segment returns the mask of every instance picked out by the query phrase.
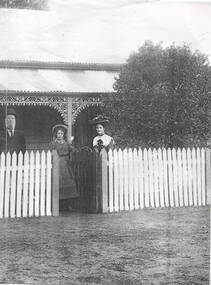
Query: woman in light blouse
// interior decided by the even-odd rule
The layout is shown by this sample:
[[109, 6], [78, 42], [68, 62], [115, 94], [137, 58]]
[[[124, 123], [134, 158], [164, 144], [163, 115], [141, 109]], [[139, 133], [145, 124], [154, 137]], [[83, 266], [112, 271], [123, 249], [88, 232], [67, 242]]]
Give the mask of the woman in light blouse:
[[113, 138], [105, 133], [105, 128], [108, 124], [109, 123], [109, 119], [108, 118], [101, 115], [100, 115], [96, 117], [95, 117], [91, 122], [95, 127], [97, 134], [97, 135], [93, 140], [93, 148], [98, 152], [99, 152], [104, 148], [107, 152], [109, 149], [113, 149], [115, 144]]

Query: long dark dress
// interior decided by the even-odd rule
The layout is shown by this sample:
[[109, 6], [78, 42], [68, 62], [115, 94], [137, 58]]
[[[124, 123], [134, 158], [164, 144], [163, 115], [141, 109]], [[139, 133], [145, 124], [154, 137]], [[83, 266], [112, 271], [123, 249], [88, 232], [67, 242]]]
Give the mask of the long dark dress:
[[60, 181], [59, 179], [60, 184], [60, 188], [59, 199], [61, 200], [66, 199], [79, 197], [79, 195], [76, 188], [76, 185], [72, 169], [71, 169], [69, 161], [69, 157], [71, 150], [71, 145], [69, 145], [65, 140], [63, 144], [56, 142], [58, 141], [54, 141], [50, 143], [50, 150], [56, 150], [59, 156], [60, 176]]

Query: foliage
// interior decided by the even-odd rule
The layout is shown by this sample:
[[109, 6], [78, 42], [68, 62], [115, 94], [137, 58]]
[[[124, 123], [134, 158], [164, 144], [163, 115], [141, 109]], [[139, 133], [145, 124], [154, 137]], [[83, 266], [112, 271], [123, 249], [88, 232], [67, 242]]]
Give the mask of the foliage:
[[150, 147], [166, 147], [199, 146], [206, 145], [208, 139], [210, 135], [210, 116], [209, 112], [210, 108], [211, 72], [207, 57], [197, 51], [192, 52], [188, 45], [178, 46], [172, 45], [164, 49], [160, 44], [155, 45], [151, 42], [145, 42], [145, 44], [129, 57], [126, 63], [122, 68], [114, 86], [117, 93], [112, 103], [106, 103], [106, 108], [105, 113], [111, 117], [112, 123], [111, 127], [112, 133], [116, 135], [117, 143], [121, 146], [134, 146], [138, 145]]
[[1, 0], [0, 3], [0, 8], [14, 8], [29, 9], [42, 10], [46, 10], [47, 8], [48, 0]]

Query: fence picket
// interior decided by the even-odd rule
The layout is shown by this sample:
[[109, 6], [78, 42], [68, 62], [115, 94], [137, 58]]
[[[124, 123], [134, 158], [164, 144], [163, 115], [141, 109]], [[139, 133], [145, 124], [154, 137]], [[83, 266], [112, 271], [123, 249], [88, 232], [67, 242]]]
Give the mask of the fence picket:
[[11, 187], [10, 204], [10, 217], [13, 218], [15, 217], [16, 203], [16, 181], [17, 165], [17, 154], [14, 152], [12, 155], [11, 176]]
[[151, 207], [155, 207], [154, 200], [154, 190], [153, 175], [154, 174], [153, 163], [152, 151], [150, 148], [148, 151], [149, 170], [149, 182], [150, 198], [150, 203]]
[[160, 207], [160, 203], [159, 190], [159, 174], [158, 157], [157, 150], [155, 149], [153, 149], [153, 167], [154, 173], [153, 178], [154, 176], [154, 191], [155, 201], [155, 205], [156, 207]]
[[164, 205], [164, 188], [163, 171], [163, 161], [162, 152], [160, 148], [158, 150], [158, 171], [159, 181], [159, 185], [160, 201], [160, 206], [163, 207], [164, 207], [165, 203]]
[[45, 170], [46, 172], [46, 156], [44, 151], [42, 151], [41, 154], [41, 181], [40, 198], [40, 215], [43, 216], [45, 215], [45, 200], [46, 196], [45, 189], [46, 191], [45, 185], [45, 181], [46, 175]]
[[204, 148], [202, 149], [201, 150], [201, 161], [202, 169], [201, 173], [202, 179], [202, 205], [205, 205], [206, 203], [206, 192], [205, 187], [206, 189], [205, 178], [205, 152]]
[[123, 205], [124, 200], [123, 183], [123, 176], [124, 178], [123, 171], [123, 160], [122, 151], [121, 148], [118, 152], [119, 169], [119, 209], [122, 210], [124, 209], [124, 203]]
[[178, 207], [179, 205], [179, 201], [178, 184], [178, 176], [177, 161], [176, 150], [174, 147], [172, 150], [173, 169], [173, 186], [174, 192], [175, 206]]
[[35, 170], [36, 168], [35, 175], [35, 216], [39, 216], [40, 212], [40, 202], [39, 204], [40, 196], [40, 192], [39, 194], [40, 188], [40, 154], [37, 150], [36, 152], [35, 157], [35, 166], [36, 164]]
[[188, 170], [188, 187], [189, 201], [189, 205], [192, 206], [193, 204], [193, 194], [192, 179], [193, 179], [192, 172], [192, 162], [191, 151], [189, 147], [187, 150], [187, 154]]
[[198, 147], [196, 151], [197, 157], [197, 183], [198, 201], [198, 205], [201, 206], [202, 202], [202, 190], [201, 179], [202, 181], [201, 172], [201, 153], [199, 148]]
[[18, 166], [17, 181], [17, 185], [16, 206], [17, 204], [16, 215], [17, 217], [21, 217], [22, 215], [22, 188], [23, 172], [23, 153], [21, 152], [19, 152], [18, 157]]
[[123, 152], [123, 159], [124, 169], [123, 167], [124, 171], [124, 208], [125, 210], [129, 210], [129, 202], [128, 198], [129, 194], [127, 193], [129, 193], [128, 188], [129, 187], [128, 184], [128, 175], [129, 171], [128, 160], [128, 153], [127, 149], [124, 149]]
[[169, 184], [169, 190], [170, 206], [174, 207], [172, 206], [174, 206], [174, 200], [173, 185], [173, 174], [172, 163], [173, 165], [172, 156], [172, 152], [170, 148], [167, 150], [168, 162], [168, 168]]
[[197, 173], [196, 168], [197, 170], [196, 161], [196, 151], [194, 147], [192, 150], [192, 160], [193, 170], [192, 168], [193, 172], [193, 202], [194, 206], [197, 206], [198, 205], [197, 200]]
[[47, 163], [46, 167], [47, 169], [47, 173], [46, 190], [46, 215], [49, 216], [52, 214], [51, 211], [51, 166], [52, 162], [51, 153], [49, 150], [47, 153]]
[[118, 174], [119, 170], [119, 167], [117, 151], [118, 150], [114, 149], [114, 178], [114, 209], [116, 212], [119, 211], [119, 172]]
[[0, 218], [3, 218], [4, 214], [4, 189], [5, 173], [5, 154], [3, 153], [1, 153], [0, 158]]
[[140, 208], [144, 208], [144, 192], [143, 175], [144, 171], [143, 166], [143, 159], [142, 152], [141, 148], [139, 148], [138, 153], [138, 174], [139, 182], [138, 180], [139, 188], [139, 204]]
[[11, 166], [11, 155], [12, 154], [8, 153], [6, 155], [6, 172], [5, 177], [6, 175], [5, 179], [6, 177], [5, 184], [5, 195], [4, 199], [5, 197], [4, 204], [4, 217], [7, 218], [9, 217], [9, 205], [10, 189], [10, 182]]
[[34, 159], [34, 153], [35, 152], [31, 151], [29, 157], [30, 164], [28, 165], [30, 165], [29, 178], [29, 217], [32, 217], [34, 213], [34, 169], [35, 167], [34, 162], [35, 164]]
[[23, 193], [23, 217], [27, 217], [28, 215], [28, 182], [29, 172], [28, 174], [29, 170], [29, 156], [28, 152], [25, 152], [24, 157], [24, 176]]
[[114, 199], [113, 182], [113, 164], [114, 166], [113, 161], [113, 153], [111, 149], [110, 149], [108, 154], [109, 162], [109, 211], [112, 212], [114, 211]]
[[165, 206], [168, 207], [169, 207], [170, 202], [169, 199], [168, 182], [168, 166], [167, 153], [166, 149], [163, 149], [163, 166], [164, 182], [164, 194]]
[[139, 207], [138, 186], [139, 181], [138, 176], [138, 156], [137, 149], [134, 149], [133, 157], [134, 161], [134, 166], [133, 164], [134, 168], [134, 205], [135, 209], [138, 209]]
[[182, 167], [183, 183], [184, 199], [184, 205], [187, 206], [188, 206], [188, 196], [187, 181], [187, 160], [186, 151], [183, 147], [182, 152]]
[[179, 201], [180, 207], [184, 206], [184, 202], [183, 187], [183, 179], [182, 170], [183, 172], [182, 167], [182, 158], [181, 149], [179, 149], [177, 150], [177, 154], [178, 170], [178, 175], [179, 191]]
[[128, 152], [129, 166], [129, 209], [132, 210], [134, 209], [134, 181], [133, 164], [133, 153], [131, 147]]
[[207, 204], [210, 208], [211, 202], [211, 190], [210, 192], [211, 186], [211, 150], [208, 148], [206, 148], [206, 157], [205, 155], [206, 159], [206, 168], [205, 166], [206, 171], [205, 173], [206, 177], [205, 181], [206, 185], [206, 190], [205, 188], [206, 195], [205, 200], [206, 206]]
[[149, 207], [150, 203], [149, 202], [149, 178], [148, 161], [148, 153], [146, 147], [144, 150], [144, 197], [145, 207]]

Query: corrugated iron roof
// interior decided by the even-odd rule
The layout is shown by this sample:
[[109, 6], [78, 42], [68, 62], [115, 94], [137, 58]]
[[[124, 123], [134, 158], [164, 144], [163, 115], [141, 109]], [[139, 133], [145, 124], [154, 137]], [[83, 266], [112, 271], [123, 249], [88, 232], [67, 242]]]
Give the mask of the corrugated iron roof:
[[64, 70], [30, 69], [14, 69], [10, 68], [8, 69], [0, 69], [0, 91], [10, 90], [23, 92], [69, 92], [82, 93], [80, 92], [89, 93], [105, 93], [114, 92], [113, 87], [114, 82], [115, 78], [118, 74], [117, 72], [99, 71], [86, 70], [82, 71], [70, 70]]
[[74, 70], [85, 70], [104, 71], [108, 71], [119, 72], [121, 68], [123, 65], [122, 64], [94, 63], [71, 62], [67, 62], [57, 61], [53, 62], [49, 61], [50, 62], [44, 61], [39, 61], [31, 60], [33, 61], [25, 60], [0, 60], [0, 68], [9, 68], [40, 69], [47, 69]]

